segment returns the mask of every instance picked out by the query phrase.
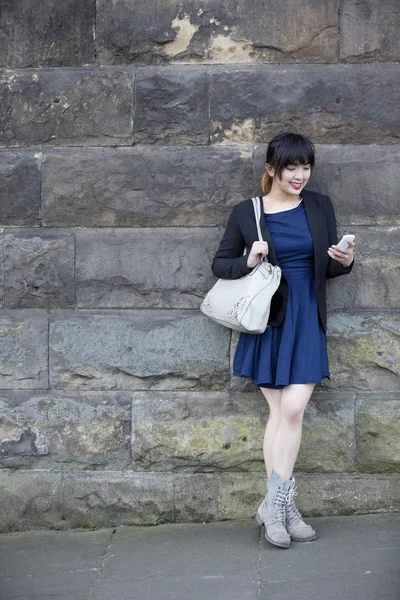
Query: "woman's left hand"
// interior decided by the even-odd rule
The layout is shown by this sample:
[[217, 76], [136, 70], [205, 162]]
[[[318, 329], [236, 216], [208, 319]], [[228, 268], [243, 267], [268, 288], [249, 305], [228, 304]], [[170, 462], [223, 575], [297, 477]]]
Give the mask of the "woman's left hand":
[[347, 248], [341, 248], [336, 245], [332, 245], [327, 251], [329, 256], [340, 263], [345, 267], [347, 267], [353, 262], [354, 258], [354, 241], [350, 242], [347, 242], [348, 246]]

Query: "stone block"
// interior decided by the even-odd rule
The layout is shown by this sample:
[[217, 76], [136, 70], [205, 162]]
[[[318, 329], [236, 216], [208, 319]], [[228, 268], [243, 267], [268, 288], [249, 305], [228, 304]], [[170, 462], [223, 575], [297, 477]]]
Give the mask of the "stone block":
[[96, 4], [96, 0], [64, 0], [58, 3], [51, 0], [3, 0], [1, 8], [0, 37], [0, 66], [16, 67], [57, 66], [77, 66], [94, 62], [95, 57], [94, 38], [94, 24]]
[[137, 392], [133, 394], [132, 413], [132, 465], [134, 470], [211, 472], [218, 471], [264, 471], [262, 443], [267, 415], [266, 403], [261, 394], [251, 394], [231, 395], [221, 392]]
[[1, 229], [0, 232], [0, 307], [4, 307], [4, 229]]
[[[294, 0], [270, 0], [267, 5], [263, 3], [250, 3], [243, 0], [223, 3], [211, 0], [201, 7], [192, 0], [174, 0], [156, 6], [142, 0], [98, 0], [96, 40], [101, 64], [134, 62], [159, 63], [176, 61], [229, 62], [333, 62], [337, 60], [338, 17], [336, 1], [330, 0], [322, 3], [317, 0], [306, 0], [300, 4]], [[287, 14], [296, 14], [289, 28], [287, 22]]]
[[340, 59], [349, 62], [368, 62], [377, 61], [398, 62], [400, 58], [400, 39], [398, 34], [400, 27], [400, 6], [397, 0], [382, 0], [378, 3], [374, 0], [363, 0], [363, 2], [355, 2], [351, 0], [342, 0], [340, 10]]
[[65, 389], [95, 390], [102, 389], [156, 390], [203, 389], [220, 390], [226, 387], [229, 376], [228, 370], [229, 332], [209, 320], [198, 311], [127, 310], [121, 311], [110, 311], [96, 312], [90, 311], [53, 311], [50, 318], [50, 376], [52, 388]]
[[252, 472], [253, 473], [200, 473], [194, 474], [182, 473], [174, 475], [175, 505], [175, 522], [205, 522], [220, 521], [232, 519], [253, 519], [259, 505], [266, 493], [266, 474]]
[[3, 71], [0, 81], [0, 98], [3, 105], [3, 114], [0, 124], [0, 145], [24, 146], [37, 144], [50, 145], [131, 145], [133, 137], [133, 76], [132, 71], [112, 68], [81, 68], [79, 69], [48, 69]]
[[[144, 473], [98, 472], [89, 471], [62, 473], [58, 471], [0, 469], [0, 493], [2, 500], [2, 510], [0, 514], [0, 531], [4, 532], [42, 528], [57, 529], [107, 527], [121, 525], [154, 525], [169, 522], [208, 522], [235, 519], [252, 519], [266, 491], [265, 476], [258, 473]], [[304, 516], [326, 516], [389, 511], [398, 508], [398, 476], [382, 475], [303, 475], [295, 473], [298, 492], [296, 502]]]
[[219, 243], [220, 232], [213, 228], [153, 228], [93, 229], [76, 231], [76, 283], [77, 303], [80, 308], [102, 307], [107, 308], [199, 308], [202, 299], [215, 282], [215, 277], [211, 271], [211, 262]]
[[[175, 522], [210, 522], [216, 520], [241, 519], [252, 519], [266, 492], [266, 477], [258, 473], [201, 473], [195, 474], [181, 473], [175, 475]], [[396, 494], [392, 485], [397, 485], [395, 476], [359, 475], [348, 474], [338, 475], [307, 475], [295, 472], [297, 492], [296, 503], [304, 516], [312, 517], [389, 511], [396, 508]]]
[[41, 216], [40, 212], [41, 202], [41, 152], [33, 150], [0, 150], [0, 224], [7, 226], [36, 226], [41, 224]]
[[105, 393], [93, 392], [72, 393], [64, 392], [38, 393], [24, 392], [0, 393], [0, 464], [6, 467], [66, 470], [75, 469], [97, 470], [102, 469], [122, 469], [130, 463], [131, 394], [110, 392]]
[[[334, 203], [338, 224], [342, 226], [359, 225], [386, 225], [391, 227], [400, 223], [400, 217], [398, 207], [398, 164], [400, 160], [400, 145], [376, 145], [372, 144], [367, 146], [342, 144], [338, 145], [322, 145], [316, 144], [316, 164], [310, 181], [306, 189], [313, 190], [329, 196]], [[260, 184], [266, 156], [266, 146], [262, 144], [256, 147], [254, 151], [254, 188], [257, 194], [261, 194]], [[374, 169], [369, 165], [374, 164]]]
[[[338, 223], [343, 226], [356, 225], [385, 225], [392, 226], [400, 223], [400, 219], [398, 207], [398, 163], [400, 159], [400, 145], [376, 145], [372, 144], [367, 146], [344, 145], [318, 146], [316, 157], [317, 164], [309, 188], [324, 194], [328, 194], [332, 199], [337, 209]], [[379, 108], [379, 99], [375, 104]], [[373, 162], [375, 169], [370, 169]]]
[[355, 474], [341, 475], [304, 475], [295, 473], [298, 492], [296, 499], [296, 503], [302, 514], [312, 517], [336, 515], [356, 514], [389, 511], [394, 509], [394, 496], [392, 490], [392, 478], [382, 475], [359, 475]]
[[328, 317], [328, 349], [330, 362], [331, 382], [324, 384], [327, 388], [367, 391], [395, 391], [399, 389], [399, 377], [400, 329], [399, 316], [394, 312], [380, 314], [364, 311], [357, 313], [337, 313]]
[[253, 385], [250, 378], [246, 377], [241, 377], [233, 375], [233, 364], [234, 356], [238, 340], [239, 341], [240, 333], [231, 329], [230, 357], [230, 390], [233, 392], [257, 393], [258, 387]]
[[355, 233], [356, 253], [355, 263], [350, 275], [345, 277], [334, 278], [328, 282], [327, 296], [329, 309], [374, 308], [396, 308], [400, 306], [400, 250], [397, 242], [400, 238], [400, 227], [358, 227], [353, 226], [345, 228], [341, 227], [339, 231], [339, 238], [343, 233]]
[[2, 500], [2, 509], [0, 513], [0, 532], [20, 531], [38, 528], [51, 527], [58, 521], [66, 528], [67, 524], [61, 513], [57, 511], [57, 491], [62, 478], [62, 473], [55, 471], [29, 471], [6, 469], [0, 469], [0, 496]]
[[43, 311], [35, 310], [2, 310], [0, 318], [0, 389], [48, 389], [48, 321], [47, 316]]
[[298, 130], [316, 143], [339, 143], [374, 144], [397, 143], [400, 131], [399, 105], [397, 90], [397, 83], [399, 76], [399, 66], [395, 64], [379, 65], [326, 65], [303, 64], [299, 65], [263, 65], [214, 67], [211, 71], [210, 113], [212, 140], [216, 142], [251, 142], [264, 143], [284, 129]]
[[0, 474], [0, 492], [3, 508], [0, 514], [0, 531], [26, 530], [38, 528], [65, 529], [82, 527], [89, 528], [120, 525], [155, 524], [174, 521], [174, 513], [173, 483], [171, 474], [152, 473], [130, 474], [118, 472], [73, 472], [66, 473], [42, 470], [30, 471], [1, 469]]
[[325, 393], [316, 391], [313, 394], [304, 414], [302, 439], [300, 451], [296, 463], [296, 470], [304, 472], [317, 473], [332, 472], [350, 472], [354, 470], [355, 439], [354, 408], [355, 402], [355, 395], [351, 393]]
[[209, 73], [203, 69], [190, 69], [186, 67], [169, 69], [157, 68], [139, 69], [135, 79], [135, 143], [146, 143], [202, 145], [208, 145], [209, 141]]
[[154, 149], [147, 147], [125, 148], [57, 149], [44, 152], [42, 193], [43, 205], [43, 218], [46, 226], [74, 226], [78, 227], [107, 226], [163, 227], [170, 226], [202, 226], [226, 224], [230, 208], [235, 204], [252, 196], [252, 149], [248, 147], [242, 148], [176, 148]]
[[357, 396], [356, 411], [356, 465], [358, 471], [371, 473], [400, 472], [400, 394], [376, 394], [361, 394]]
[[5, 233], [4, 254], [5, 289], [6, 305], [12, 308], [46, 308], [73, 307], [75, 302], [74, 263], [74, 233], [70, 231], [64, 231], [39, 229], [10, 229]]
[[[265, 469], [262, 449], [264, 433], [268, 416], [267, 403], [259, 390], [254, 394], [237, 394], [193, 392], [137, 392], [133, 394], [132, 417], [132, 446], [133, 470], [210, 472], [227, 471], [245, 472], [254, 471], [264, 473]], [[305, 413], [302, 444], [297, 464], [298, 470], [306, 472], [339, 472], [352, 471], [354, 466], [354, 394], [328, 394], [315, 394]]]
[[144, 524], [153, 525], [174, 520], [174, 504], [173, 479], [171, 473], [152, 473], [130, 474], [115, 471], [110, 473], [76, 472], [65, 473], [58, 491], [58, 510], [62, 513], [70, 527], [84, 526], [89, 527]]

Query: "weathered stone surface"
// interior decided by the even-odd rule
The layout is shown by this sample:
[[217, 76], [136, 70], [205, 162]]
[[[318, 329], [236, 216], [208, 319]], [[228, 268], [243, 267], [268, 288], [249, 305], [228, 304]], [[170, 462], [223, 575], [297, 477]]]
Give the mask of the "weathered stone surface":
[[5, 290], [6, 306], [13, 308], [46, 308], [73, 307], [75, 303], [74, 266], [74, 233], [69, 231], [46, 230], [40, 229], [9, 229], [5, 234], [4, 254]]
[[[102, 63], [146, 62], [157, 63], [168, 61], [253, 62], [295, 62], [299, 61], [330, 62], [337, 60], [337, 44], [338, 26], [337, 3], [333, 0], [322, 3], [317, 0], [306, 0], [300, 4], [294, 0], [261, 2], [250, 4], [244, 0], [223, 3], [212, 0], [201, 6], [192, 0], [181, 2], [174, 0], [155, 6], [143, 0], [98, 0], [96, 40], [99, 50], [99, 58]], [[296, 14], [288, 28], [287, 17], [291, 12]]]
[[329, 472], [350, 472], [354, 470], [355, 437], [354, 424], [354, 413], [355, 395], [351, 393], [331, 394], [314, 392], [304, 414], [302, 439], [300, 451], [295, 466], [297, 471], [318, 473]]
[[359, 308], [396, 308], [400, 306], [400, 250], [398, 242], [400, 238], [400, 227], [355, 227], [346, 228], [340, 228], [339, 235], [350, 232], [355, 234], [356, 258], [354, 266], [350, 275], [344, 278], [336, 278], [329, 281], [327, 293], [328, 309]]
[[95, 57], [94, 50], [94, 24], [96, 0], [65, 0], [55, 3], [51, 0], [3, 0], [1, 6], [0, 33], [0, 66], [19, 67], [42, 66], [77, 66], [93, 62]]
[[77, 305], [82, 308], [104, 307], [111, 308], [129, 307], [134, 308], [198, 308], [204, 296], [216, 281], [211, 271], [211, 262], [219, 243], [220, 232], [213, 228], [192, 228], [185, 230], [181, 228], [115, 229], [102, 229], [77, 230], [76, 235], [76, 281]]
[[400, 72], [399, 66], [394, 64], [381, 65], [363, 65], [288, 65], [284, 67], [270, 65], [239, 67], [216, 67], [211, 70], [210, 114], [212, 138], [214, 142], [265, 142], [284, 129], [299, 130], [314, 142], [333, 143], [397, 143], [400, 136], [400, 125], [397, 83]]
[[1, 229], [0, 232], [0, 307], [4, 307], [4, 240], [4, 229]]
[[122, 389], [137, 390], [206, 389], [224, 389], [228, 381], [229, 332], [222, 329], [197, 311], [112, 311], [103, 312], [84, 312], [55, 311], [51, 314], [50, 331], [50, 377], [52, 386], [61, 389]]
[[237, 471], [265, 471], [262, 453], [262, 440], [267, 416], [266, 403], [260, 394], [238, 395], [232, 396], [222, 392], [137, 392], [133, 394], [132, 415], [132, 452], [133, 466], [134, 470], [172, 471], [176, 470], [213, 472], [222, 470]]
[[181, 473], [174, 476], [175, 503], [175, 522], [208, 522], [231, 519], [253, 518], [258, 507], [266, 492], [266, 475], [259, 473], [210, 473], [188, 474]]
[[[62, 473], [55, 471], [1, 469], [0, 474], [0, 492], [2, 500], [2, 510], [0, 514], [0, 532], [44, 528], [67, 529], [73, 527], [102, 527], [107, 526], [153, 524], [169, 522], [207, 522], [231, 519], [253, 519], [260, 502], [265, 495], [265, 476], [258, 473], [203, 473], [196, 474], [96, 472], [78, 472]], [[397, 488], [399, 481], [398, 476], [388, 475], [303, 475], [295, 473], [298, 490], [296, 501], [304, 516], [323, 516], [372, 512], [392, 510], [398, 508]]]
[[395, 312], [381, 315], [364, 311], [356, 314], [334, 314], [328, 317], [328, 347], [330, 362], [331, 382], [323, 384], [331, 388], [366, 391], [395, 391], [399, 389], [399, 382], [400, 328], [399, 317]]
[[0, 531], [27, 530], [37, 528], [47, 528], [64, 529], [80, 527], [100, 527], [117, 525], [154, 524], [173, 521], [174, 517], [173, 480], [170, 474], [153, 473], [130, 474], [118, 472], [78, 472], [62, 473], [55, 471], [15, 471], [3, 469], [0, 473], [0, 491], [3, 509], [0, 513]]
[[133, 137], [133, 76], [132, 71], [112, 68], [93, 69], [89, 68], [79, 69], [49, 69], [5, 71], [0, 74], [0, 99], [3, 106], [0, 118], [0, 144], [18, 146], [38, 144], [53, 145], [67, 144], [78, 145], [131, 145]]
[[[218, 471], [252, 471], [265, 472], [262, 448], [265, 428], [267, 421], [267, 403], [259, 390], [257, 394], [237, 394], [193, 392], [138, 392], [133, 394], [132, 417], [132, 450], [133, 466], [134, 470], [211, 472]], [[354, 395], [348, 394], [336, 395], [324, 393], [314, 396], [305, 413], [302, 445], [296, 468], [308, 472], [340, 472], [353, 470], [354, 456]]]
[[49, 468], [61, 470], [78, 469], [121, 469], [130, 464], [131, 394], [110, 392], [105, 393], [93, 392], [74, 393], [60, 392], [43, 393], [17, 392], [10, 393], [0, 392], [0, 465], [15, 468]]
[[239, 340], [240, 333], [231, 329], [230, 352], [230, 390], [234, 392], [258, 393], [259, 387], [253, 385], [250, 378], [234, 376], [233, 373], [233, 364], [234, 356], [238, 340]]
[[358, 396], [356, 406], [356, 434], [357, 438], [356, 461], [357, 470], [363, 472], [377, 473], [392, 472], [400, 472], [400, 394], [367, 394]]
[[[372, 144], [367, 146], [343, 145], [320, 145], [316, 144], [316, 165], [307, 188], [330, 196], [335, 206], [338, 223], [347, 227], [351, 225], [385, 225], [392, 226], [400, 223], [398, 195], [398, 166], [400, 159], [400, 145], [376, 145]], [[263, 173], [266, 154], [266, 145], [260, 145], [255, 148], [254, 155], [254, 188], [257, 194], [261, 193], [260, 181]], [[370, 169], [373, 163], [375, 168]]]
[[367, 61], [400, 61], [400, 38], [398, 33], [400, 28], [400, 6], [397, 0], [382, 0], [378, 3], [374, 0], [363, 0], [363, 2], [355, 2], [351, 0], [342, 0], [340, 10], [340, 59], [350, 62]]
[[37, 310], [2, 310], [0, 317], [0, 389], [48, 389], [48, 322], [47, 315]]
[[100, 148], [58, 150], [46, 151], [44, 155], [42, 196], [43, 200], [43, 218], [46, 226], [163, 226], [184, 225], [193, 226], [225, 224], [231, 207], [244, 199], [251, 197], [252, 181], [252, 148], [170, 148], [154, 150], [148, 147], [108, 149]]
[[41, 152], [30, 150], [0, 150], [0, 225], [32, 226], [41, 224], [40, 212], [41, 194]]
[[[258, 507], [266, 492], [266, 477], [257, 473], [244, 473], [186, 474], [175, 474], [175, 518], [177, 522], [203, 521], [208, 522], [216, 520], [253, 518]], [[354, 475], [306, 475], [295, 472], [297, 491], [296, 503], [304, 516], [323, 516], [386, 511], [395, 508], [396, 497], [391, 484], [396, 484], [396, 478], [392, 476]]]
[[5, 469], [0, 469], [0, 493], [2, 500], [2, 509], [0, 513], [0, 532], [25, 530], [53, 526], [58, 519], [63, 525], [67, 525], [56, 505], [56, 493], [62, 478], [62, 473], [55, 471], [29, 471]]
[[339, 515], [386, 511], [396, 509], [392, 486], [393, 479], [384, 476], [362, 475], [353, 474], [332, 476], [316, 475], [305, 475], [297, 474], [296, 479], [296, 484], [298, 488], [298, 493], [296, 497], [296, 504], [304, 515], [311, 516], [320, 516]]
[[179, 69], [163, 68], [153, 69], [139, 69], [135, 79], [135, 142], [144, 143], [179, 144], [207, 145], [209, 141], [209, 73], [203, 69], [189, 69], [184, 67]]

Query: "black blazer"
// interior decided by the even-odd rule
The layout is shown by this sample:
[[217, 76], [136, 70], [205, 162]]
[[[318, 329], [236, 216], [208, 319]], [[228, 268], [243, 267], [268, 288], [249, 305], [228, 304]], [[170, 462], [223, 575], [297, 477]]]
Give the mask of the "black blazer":
[[[302, 197], [312, 238], [314, 251], [315, 279], [315, 286], [319, 317], [323, 330], [326, 331], [327, 316], [326, 299], [326, 279], [349, 273], [352, 269], [353, 263], [347, 268], [329, 257], [327, 251], [330, 246], [338, 243], [336, 221], [333, 205], [329, 197], [315, 192], [303, 190]], [[248, 274], [252, 269], [247, 266], [248, 254], [254, 241], [258, 240], [252, 200], [250, 199], [234, 206], [230, 215], [224, 235], [212, 262], [212, 272], [218, 277], [224, 279], [237, 279]], [[280, 326], [284, 320], [288, 294], [288, 282], [282, 273], [281, 283], [277, 291], [273, 296], [268, 324], [272, 326]], [[269, 250], [268, 259], [271, 264], [278, 265], [271, 236], [262, 211], [260, 222], [262, 237], [268, 244]], [[243, 251], [246, 246], [247, 254], [243, 257]]]

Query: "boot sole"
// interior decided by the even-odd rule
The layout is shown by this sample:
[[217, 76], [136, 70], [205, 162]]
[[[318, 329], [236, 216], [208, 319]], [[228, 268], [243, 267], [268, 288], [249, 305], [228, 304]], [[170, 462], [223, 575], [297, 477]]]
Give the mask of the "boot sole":
[[[286, 549], [290, 547], [290, 539], [288, 543], [278, 543], [274, 541], [267, 536], [267, 530], [265, 526], [265, 537], [268, 542], [276, 546]], [[257, 512], [255, 516], [255, 518], [257, 522], [260, 526], [264, 524], [258, 512]]]
[[290, 536], [292, 541], [301, 542], [308, 542], [316, 540], [316, 534], [312, 536], [307, 538], [298, 538]]

